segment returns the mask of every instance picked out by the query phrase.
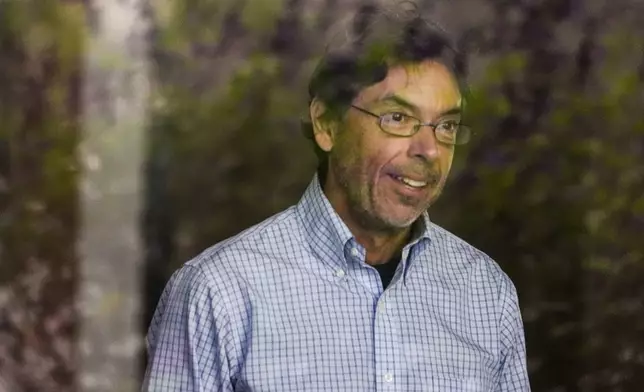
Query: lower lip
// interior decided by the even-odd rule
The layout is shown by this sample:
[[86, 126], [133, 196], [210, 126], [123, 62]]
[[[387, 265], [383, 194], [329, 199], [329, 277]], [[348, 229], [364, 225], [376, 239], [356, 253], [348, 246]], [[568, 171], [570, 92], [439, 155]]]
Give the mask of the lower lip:
[[424, 195], [429, 187], [429, 183], [423, 187], [419, 188], [412, 187], [399, 180], [391, 175], [387, 175], [397, 186], [397, 190], [401, 193], [408, 196], [414, 196], [416, 197]]

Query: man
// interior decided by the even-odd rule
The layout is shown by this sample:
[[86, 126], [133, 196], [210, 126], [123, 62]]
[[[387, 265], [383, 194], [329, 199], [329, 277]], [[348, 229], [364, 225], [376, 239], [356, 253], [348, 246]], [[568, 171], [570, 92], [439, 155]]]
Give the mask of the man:
[[431, 222], [426, 211], [440, 193], [449, 172], [456, 146], [469, 141], [470, 129], [461, 123], [464, 90], [456, 55], [439, 31], [416, 14], [380, 12], [360, 16], [353, 35], [341, 46], [329, 48], [311, 81], [310, 128], [322, 165], [298, 204], [205, 251], [173, 274], [161, 298], [148, 334], [149, 362], [143, 390], [152, 391], [480, 391], [528, 391], [524, 338], [516, 291], [511, 281], [489, 257]]

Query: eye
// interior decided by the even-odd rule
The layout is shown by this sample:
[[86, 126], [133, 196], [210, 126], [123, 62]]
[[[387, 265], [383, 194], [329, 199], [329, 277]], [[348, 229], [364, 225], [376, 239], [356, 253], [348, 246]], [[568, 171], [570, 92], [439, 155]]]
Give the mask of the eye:
[[390, 112], [392, 113], [387, 113], [381, 116], [381, 119], [384, 124], [398, 126], [407, 124], [411, 122], [412, 118], [404, 113], [396, 112]]
[[452, 120], [447, 120], [449, 121], [443, 121], [438, 124], [435, 131], [447, 134], [453, 134], [457, 132], [459, 128], [460, 124], [456, 121]]

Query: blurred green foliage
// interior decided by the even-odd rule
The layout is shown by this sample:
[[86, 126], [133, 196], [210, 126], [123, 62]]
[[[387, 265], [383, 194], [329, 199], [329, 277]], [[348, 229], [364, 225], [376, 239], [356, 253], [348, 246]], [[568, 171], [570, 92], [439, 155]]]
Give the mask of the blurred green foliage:
[[76, 366], [74, 344], [77, 328], [77, 316], [74, 310], [76, 289], [78, 285], [78, 267], [75, 246], [78, 230], [78, 165], [76, 154], [79, 138], [80, 99], [79, 94], [84, 34], [84, 6], [80, 3], [47, 0], [38, 2], [0, 2], [0, 261], [0, 380], [10, 377], [8, 390], [57, 390], [73, 385]]

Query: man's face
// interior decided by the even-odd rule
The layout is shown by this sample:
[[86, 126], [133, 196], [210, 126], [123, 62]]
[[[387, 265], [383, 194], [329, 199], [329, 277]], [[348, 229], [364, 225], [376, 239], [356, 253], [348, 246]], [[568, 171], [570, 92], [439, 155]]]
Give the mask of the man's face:
[[[329, 152], [329, 166], [325, 191], [336, 208], [342, 210], [363, 227], [377, 230], [388, 231], [408, 227], [422, 214], [439, 195], [447, 178], [453, 160], [454, 146], [438, 142], [430, 126], [421, 127], [417, 133], [410, 137], [393, 136], [382, 131], [376, 118], [351, 107], [340, 124], [326, 134], [316, 134], [316, 139], [322, 148]], [[454, 109], [460, 109], [461, 99], [458, 85], [452, 73], [444, 66], [436, 62], [425, 62], [392, 67], [383, 81], [364, 89], [352, 103], [377, 115], [394, 112], [415, 117], [426, 123], [434, 123], [446, 119], [460, 121], [459, 114], [454, 114]]]

